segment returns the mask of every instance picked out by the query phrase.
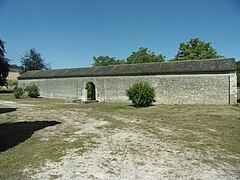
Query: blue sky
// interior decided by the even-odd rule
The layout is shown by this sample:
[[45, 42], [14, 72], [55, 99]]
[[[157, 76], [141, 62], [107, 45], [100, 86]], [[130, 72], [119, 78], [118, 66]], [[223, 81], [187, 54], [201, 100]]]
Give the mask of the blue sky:
[[162, 54], [166, 56], [166, 59], [172, 59], [177, 52], [180, 42], [186, 42], [193, 38], [197, 37], [206, 42], [211, 42], [213, 47], [217, 50], [218, 54], [228, 57], [233, 57], [240, 61], [240, 0], [0, 0], [0, 15], [1, 19], [0, 30], [0, 38], [6, 42], [5, 47], [7, 52], [6, 56], [11, 59], [13, 63], [20, 65], [20, 56], [27, 50], [34, 48], [43, 55], [46, 62], [50, 62], [53, 69], [91, 66], [93, 56], [107, 55], [120, 59], [124, 59], [130, 55], [133, 51], [137, 51], [139, 47], [146, 47], [157, 54]]

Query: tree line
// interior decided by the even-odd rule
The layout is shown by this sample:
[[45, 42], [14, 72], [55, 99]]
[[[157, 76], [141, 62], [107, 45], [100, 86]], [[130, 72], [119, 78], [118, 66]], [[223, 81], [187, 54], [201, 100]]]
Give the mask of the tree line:
[[[21, 56], [21, 66], [13, 65], [9, 65], [9, 60], [5, 56], [5, 46], [4, 48], [5, 43], [0, 38], [0, 86], [6, 85], [6, 79], [10, 70], [10, 68], [14, 68], [19, 70], [23, 72], [35, 70], [46, 70], [51, 69], [50, 64], [45, 62], [45, 60], [40, 53], [38, 53], [36, 49], [33, 48], [29, 50], [24, 52]], [[174, 61], [195, 60], [221, 58], [222, 58], [212, 46], [210, 42], [201, 41], [199, 38], [194, 38], [185, 43], [180, 43], [178, 50], [174, 58], [167, 61]], [[116, 57], [104, 56], [93, 57], [93, 61], [92, 66], [105, 66], [114, 65], [129, 64], [142, 63], [161, 62], [165, 62], [167, 57], [162, 54], [157, 54], [147, 49], [149, 48], [140, 47], [137, 52], [133, 52], [125, 59], [118, 60]], [[240, 77], [240, 62], [237, 62], [237, 73]], [[240, 78], [238, 78], [238, 85], [240, 85]]]
[[[193, 38], [195, 39], [189, 39], [191, 40], [186, 43], [180, 43], [179, 49], [177, 53], [174, 58], [169, 60], [169, 61], [192, 60], [209, 59], [220, 58], [224, 56], [219, 55], [213, 47], [212, 47], [210, 42], [206, 42], [202, 41], [198, 38]], [[160, 62], [164, 62], [166, 57], [162, 54], [156, 54], [148, 49], [148, 48], [141, 47], [137, 52], [134, 52], [124, 60], [119, 60], [114, 57], [105, 56], [93, 57], [93, 66], [106, 66], [111, 65], [130, 64], [141, 63]]]

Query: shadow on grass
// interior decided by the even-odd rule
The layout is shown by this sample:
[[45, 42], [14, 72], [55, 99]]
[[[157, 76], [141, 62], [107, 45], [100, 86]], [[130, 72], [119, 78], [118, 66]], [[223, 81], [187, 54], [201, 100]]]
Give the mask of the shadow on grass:
[[127, 106], [135, 108], [147, 108], [157, 106], [154, 104], [152, 104], [148, 106], [143, 106], [139, 107], [132, 105], [134, 104], [131, 104], [127, 105]]
[[31, 137], [32, 134], [36, 131], [47, 127], [52, 126], [59, 124], [60, 124], [60, 122], [54, 121], [35, 121], [33, 122], [22, 122], [8, 123], [0, 124], [0, 152], [2, 152], [14, 147], [20, 143], [25, 141], [26, 140]]
[[0, 90], [0, 94], [9, 94], [13, 92], [12, 90]]
[[16, 111], [18, 109], [16, 108], [0, 108], [0, 114], [2, 114]]

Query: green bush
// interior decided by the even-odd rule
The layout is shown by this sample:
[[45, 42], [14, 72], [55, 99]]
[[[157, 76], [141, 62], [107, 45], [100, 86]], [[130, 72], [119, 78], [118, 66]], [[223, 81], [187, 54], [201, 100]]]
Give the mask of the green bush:
[[155, 102], [155, 89], [152, 87], [146, 82], [138, 82], [136, 83], [126, 91], [126, 93], [129, 98], [132, 102], [135, 107], [146, 107], [152, 105], [153, 102]]
[[15, 87], [13, 91], [14, 95], [16, 99], [22, 98], [24, 94], [24, 90], [22, 88], [16, 87]]
[[31, 84], [27, 86], [25, 90], [30, 98], [37, 98], [39, 95], [40, 97], [39, 90], [38, 86], [34, 84]]

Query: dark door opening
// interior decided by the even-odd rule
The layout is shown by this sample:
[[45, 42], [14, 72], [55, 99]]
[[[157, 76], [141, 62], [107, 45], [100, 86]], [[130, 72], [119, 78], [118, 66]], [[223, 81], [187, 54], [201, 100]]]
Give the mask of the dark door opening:
[[94, 83], [90, 82], [89, 81], [86, 85], [87, 95], [87, 100], [96, 100], [96, 92]]

